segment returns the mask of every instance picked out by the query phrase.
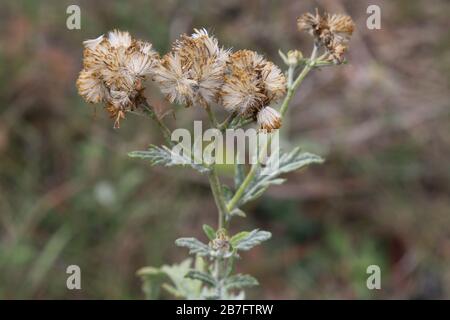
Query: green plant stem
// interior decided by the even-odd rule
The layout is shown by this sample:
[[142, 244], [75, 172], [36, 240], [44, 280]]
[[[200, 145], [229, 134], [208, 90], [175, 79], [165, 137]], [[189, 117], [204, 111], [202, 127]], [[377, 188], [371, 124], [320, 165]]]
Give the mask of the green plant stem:
[[[227, 219], [228, 213], [221, 183], [218, 175], [216, 166], [215, 162], [209, 166], [210, 170], [208, 177], [210, 185], [218, 212], [218, 225], [217, 230], [223, 229], [225, 227], [225, 223]], [[223, 272], [225, 265], [225, 261], [223, 258], [217, 257], [214, 262], [214, 276], [218, 284], [216, 288], [218, 298], [223, 299], [224, 294], [224, 290], [222, 286]], [[227, 118], [223, 124], [219, 124], [213, 112], [209, 106], [205, 108], [212, 126], [221, 130], [222, 126], [224, 127], [229, 125], [233, 118], [234, 117]]]
[[214, 265], [214, 277], [217, 283], [216, 288], [216, 292], [219, 300], [222, 300], [224, 295], [224, 289], [222, 285], [223, 274], [224, 260], [225, 259], [220, 258], [216, 258]]
[[[226, 217], [228, 212], [226, 206], [225, 200], [223, 195], [222, 188], [217, 172], [216, 168], [214, 163], [211, 168], [209, 175], [209, 180], [212, 192], [215, 200], [216, 206], [218, 209], [218, 225], [217, 230], [223, 229], [225, 226]], [[214, 263], [214, 276], [218, 285], [216, 287], [218, 299], [223, 299], [223, 293], [224, 295], [222, 284], [223, 272], [225, 260], [219, 257], [216, 257]]]
[[296, 68], [297, 67], [293, 66], [290, 65], [288, 69], [288, 78], [287, 76], [288, 80], [287, 85], [288, 89], [292, 87], [293, 80], [294, 74], [294, 72]]
[[253, 164], [250, 170], [242, 183], [236, 192], [230, 200], [227, 205], [227, 209], [229, 212], [235, 208], [242, 197], [245, 191], [248, 187], [252, 181], [255, 176], [260, 163], [261, 163], [262, 159], [262, 158], [265, 154], [268, 147], [271, 141], [271, 137], [270, 135], [267, 141], [267, 142], [260, 151], [259, 154], [257, 163]]
[[[216, 167], [215, 162], [210, 165], [209, 180], [210, 185], [215, 201], [218, 211], [219, 215], [218, 220], [218, 229], [223, 229], [226, 218], [228, 212], [226, 208], [225, 198], [224, 197], [222, 187], [217, 171]], [[207, 105], [205, 109], [208, 115], [210, 122], [213, 127], [218, 128], [219, 125], [215, 116], [209, 105]]]
[[228, 211], [227, 210], [225, 202], [223, 195], [222, 189], [219, 178], [217, 172], [216, 168], [213, 164], [209, 173], [209, 181], [214, 198], [216, 205], [217, 206], [219, 215], [218, 220], [218, 229], [219, 229], [223, 228], [226, 216]]
[[289, 85], [288, 88], [286, 96], [280, 108], [280, 113], [282, 117], [284, 116], [286, 112], [290, 102], [294, 94], [305, 78], [314, 66], [316, 62], [315, 60], [317, 53], [317, 48], [315, 45], [310, 59], [302, 70], [299, 75], [294, 82]]
[[[292, 82], [293, 74], [293, 67], [289, 67], [288, 72], [288, 88], [287, 93], [280, 108], [281, 117], [283, 117], [285, 114], [294, 94], [305, 78], [314, 66], [318, 48], [314, 46], [311, 56], [308, 62], [298, 76], [294, 82]], [[243, 182], [235, 193], [232, 198], [227, 205], [227, 210], [230, 211], [234, 209], [244, 194], [245, 191], [253, 180], [255, 176], [260, 163], [260, 157], [266, 153], [267, 148], [270, 143], [271, 139], [269, 138], [264, 148], [260, 151], [257, 163], [253, 164], [251, 168]]]

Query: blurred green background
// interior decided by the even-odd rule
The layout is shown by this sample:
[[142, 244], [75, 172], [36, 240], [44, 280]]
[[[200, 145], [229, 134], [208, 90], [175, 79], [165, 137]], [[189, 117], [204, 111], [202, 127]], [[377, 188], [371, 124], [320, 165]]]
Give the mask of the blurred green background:
[[[118, 131], [100, 108], [96, 111], [77, 95], [75, 83], [81, 64], [83, 39], [93, 38], [114, 28], [130, 31], [135, 36], [151, 42], [163, 54], [177, 36], [196, 27], [205, 27], [214, 32], [224, 47], [256, 49], [281, 66], [277, 50], [301, 49], [308, 54], [312, 39], [296, 31], [296, 17], [317, 7], [338, 13], [349, 13], [358, 26], [351, 43], [348, 65], [316, 71], [307, 78], [290, 109], [289, 140], [294, 144], [327, 157], [327, 163], [288, 176], [288, 184], [271, 188], [266, 196], [246, 207], [248, 219], [234, 219], [233, 231], [260, 227], [273, 232], [273, 239], [243, 256], [238, 270], [258, 277], [262, 285], [248, 291], [248, 297], [265, 299], [336, 298], [450, 298], [450, 110], [449, 106], [450, 58], [450, 3], [444, 0], [350, 1], [247, 0], [207, 1], [184, 0], [152, 1], [17, 1], [7, 0], [0, 3], [0, 298], [127, 299], [143, 298], [140, 280], [134, 273], [141, 266], [180, 262], [188, 253], [172, 244], [177, 237], [195, 235], [202, 238], [201, 223], [215, 225], [216, 213], [206, 178], [186, 169], [150, 168], [147, 163], [127, 157], [127, 152], [144, 148], [150, 143], [162, 143], [161, 136], [150, 121], [129, 115]], [[205, 116], [200, 110], [179, 108], [175, 120], [167, 118], [171, 126], [182, 126]], [[82, 271], [82, 290], [69, 291], [66, 287], [66, 266], [78, 264]], [[380, 265], [382, 273], [381, 290], [366, 289], [366, 267], [372, 264]], [[382, 30], [368, 30], [366, 9], [369, 4], [381, 5]], [[81, 30], [68, 30], [66, 9], [72, 3], [81, 7]], [[171, 106], [149, 85], [150, 100], [162, 114]]]

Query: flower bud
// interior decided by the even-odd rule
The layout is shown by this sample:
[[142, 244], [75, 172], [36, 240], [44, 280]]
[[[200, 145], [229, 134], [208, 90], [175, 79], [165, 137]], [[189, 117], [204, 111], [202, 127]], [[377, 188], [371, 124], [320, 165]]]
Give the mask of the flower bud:
[[298, 50], [289, 50], [287, 54], [287, 64], [290, 66], [297, 66], [303, 57], [302, 52]]
[[259, 111], [257, 115], [257, 121], [260, 126], [260, 128], [267, 131], [268, 132], [270, 132], [281, 127], [282, 121], [281, 116], [278, 111], [270, 107], [265, 107]]

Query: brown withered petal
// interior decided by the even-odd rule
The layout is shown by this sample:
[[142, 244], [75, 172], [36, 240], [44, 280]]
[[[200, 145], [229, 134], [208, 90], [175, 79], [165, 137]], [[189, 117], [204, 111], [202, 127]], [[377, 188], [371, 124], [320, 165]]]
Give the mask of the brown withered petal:
[[89, 103], [99, 103], [105, 101], [108, 96], [108, 91], [103, 82], [100, 78], [96, 73], [89, 70], [83, 69], [80, 73], [76, 83], [79, 94]]
[[316, 32], [319, 28], [323, 19], [319, 14], [317, 10], [316, 9], [316, 14], [314, 15], [310, 13], [306, 13], [300, 16], [297, 20], [297, 24], [298, 28], [300, 31], [304, 31], [308, 33], [313, 36], [314, 36]]
[[344, 41], [349, 39], [353, 32], [355, 27], [353, 20], [348, 16], [342, 15], [328, 15], [327, 18], [327, 23], [329, 27], [331, 33], [337, 38], [342, 37], [340, 40]]

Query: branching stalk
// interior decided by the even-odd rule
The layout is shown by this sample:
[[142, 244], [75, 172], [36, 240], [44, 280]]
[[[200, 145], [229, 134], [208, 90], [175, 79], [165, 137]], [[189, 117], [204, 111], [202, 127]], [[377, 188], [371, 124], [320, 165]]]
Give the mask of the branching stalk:
[[223, 194], [222, 189], [215, 165], [211, 165], [211, 170], [209, 174], [209, 181], [216, 205], [217, 206], [219, 215], [218, 220], [218, 229], [219, 229], [223, 228], [226, 216], [228, 211], [225, 202]]
[[[283, 118], [290, 103], [294, 94], [303, 81], [307, 75], [311, 70], [316, 62], [316, 58], [318, 49], [316, 45], [315, 45], [312, 51], [311, 57], [308, 62], [298, 76], [295, 81], [292, 82], [292, 78], [294, 70], [293, 66], [288, 68], [288, 85], [287, 92], [286, 96], [283, 101], [280, 108], [280, 113]], [[257, 163], [253, 164], [251, 168], [243, 182], [235, 193], [232, 198], [227, 205], [227, 210], [230, 211], [234, 209], [237, 205], [244, 194], [246, 190], [251, 183], [255, 176], [258, 168], [260, 164], [260, 159], [266, 152], [267, 148], [271, 141], [271, 137], [270, 136], [265, 146], [260, 151]]]

